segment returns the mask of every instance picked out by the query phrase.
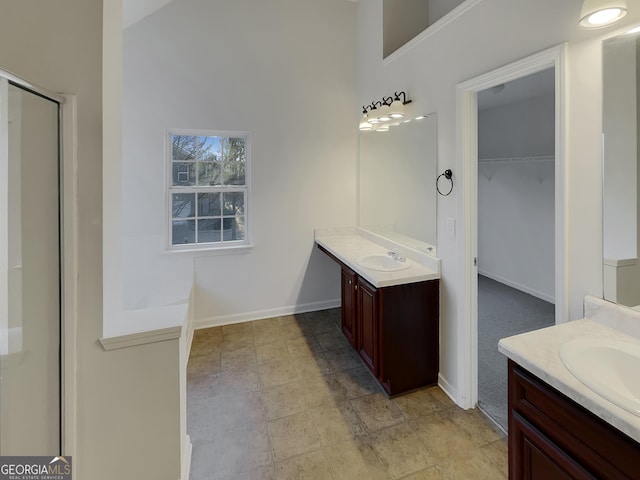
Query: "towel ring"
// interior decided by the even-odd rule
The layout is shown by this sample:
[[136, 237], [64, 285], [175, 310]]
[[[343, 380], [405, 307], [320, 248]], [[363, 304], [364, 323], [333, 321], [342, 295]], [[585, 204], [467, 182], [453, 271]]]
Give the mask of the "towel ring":
[[[452, 178], [453, 174], [451, 169], [447, 169], [441, 174], [436, 178], [436, 188], [438, 193], [443, 196], [447, 196], [451, 194], [454, 185], [453, 180]], [[443, 193], [439, 188], [439, 181], [441, 177], [443, 177], [450, 181], [451, 183], [449, 191], [447, 193]]]

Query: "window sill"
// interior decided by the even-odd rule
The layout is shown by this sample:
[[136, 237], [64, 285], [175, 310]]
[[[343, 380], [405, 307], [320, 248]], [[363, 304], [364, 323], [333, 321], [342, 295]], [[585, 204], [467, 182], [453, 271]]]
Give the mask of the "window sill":
[[254, 248], [254, 244], [245, 244], [243, 245], [238, 245], [223, 247], [202, 247], [192, 248], [170, 249], [165, 249], [163, 253], [167, 255], [184, 254], [189, 254], [197, 256], [206, 256], [227, 255], [251, 253]]

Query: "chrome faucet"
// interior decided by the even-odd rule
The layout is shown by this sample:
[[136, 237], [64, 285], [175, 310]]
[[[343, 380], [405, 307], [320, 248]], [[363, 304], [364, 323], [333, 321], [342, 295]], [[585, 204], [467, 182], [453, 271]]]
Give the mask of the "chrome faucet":
[[398, 253], [393, 251], [388, 251], [387, 254], [393, 259], [399, 262], [405, 262], [406, 260], [406, 258]]

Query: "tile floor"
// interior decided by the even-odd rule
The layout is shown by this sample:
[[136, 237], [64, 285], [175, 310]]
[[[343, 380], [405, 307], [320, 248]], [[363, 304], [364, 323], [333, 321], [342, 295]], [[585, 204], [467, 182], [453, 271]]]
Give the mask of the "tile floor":
[[456, 407], [437, 386], [389, 400], [339, 330], [339, 308], [312, 313], [280, 317], [195, 331], [188, 369], [188, 429], [193, 445], [191, 480], [263, 479], [412, 479], [498, 480], [507, 478], [507, 450], [505, 437], [476, 410], [465, 411]]

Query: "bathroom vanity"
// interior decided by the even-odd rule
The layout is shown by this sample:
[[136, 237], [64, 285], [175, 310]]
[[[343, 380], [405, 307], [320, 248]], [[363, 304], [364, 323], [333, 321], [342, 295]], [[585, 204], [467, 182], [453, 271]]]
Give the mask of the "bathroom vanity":
[[629, 357], [621, 363], [616, 355], [617, 348], [640, 348], [640, 317], [626, 319], [619, 307], [599, 299], [586, 297], [584, 319], [499, 340], [499, 348], [509, 359], [509, 479], [640, 479], [640, 409], [633, 413], [636, 408], [633, 402], [640, 401], [640, 377], [633, 367], [629, 370]]
[[[341, 324], [342, 332], [389, 395], [394, 396], [437, 383], [439, 354], [439, 264], [436, 258], [422, 258], [384, 239], [357, 229], [316, 233], [317, 247], [341, 266]], [[396, 254], [397, 261], [388, 256], [389, 251], [400, 252]]]

